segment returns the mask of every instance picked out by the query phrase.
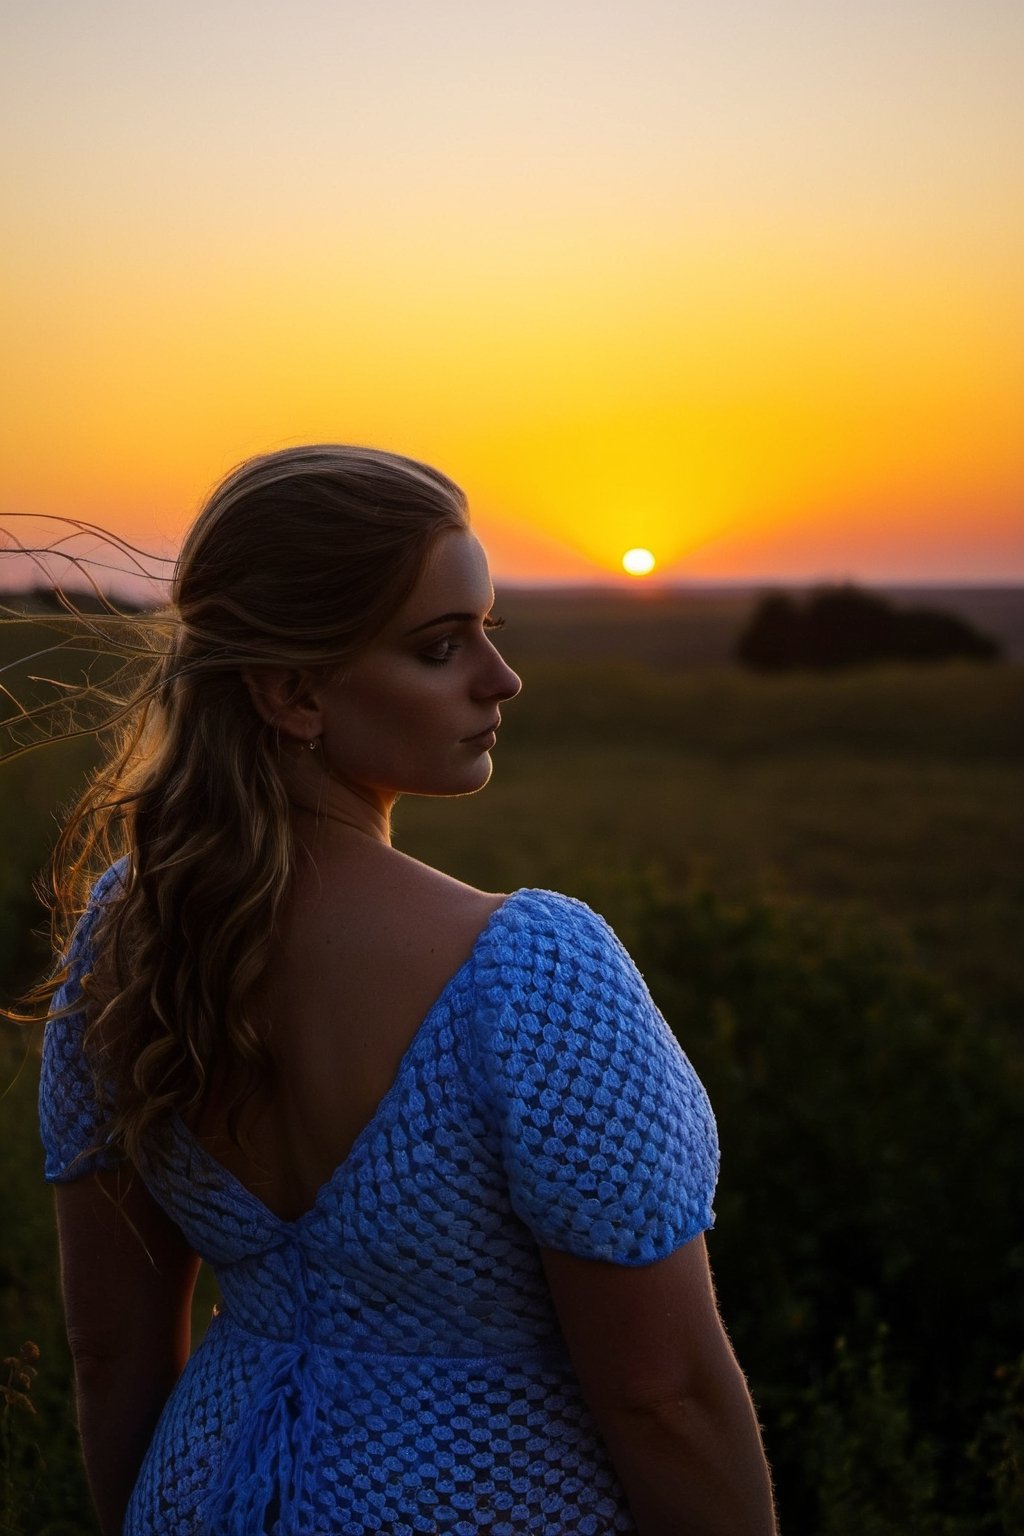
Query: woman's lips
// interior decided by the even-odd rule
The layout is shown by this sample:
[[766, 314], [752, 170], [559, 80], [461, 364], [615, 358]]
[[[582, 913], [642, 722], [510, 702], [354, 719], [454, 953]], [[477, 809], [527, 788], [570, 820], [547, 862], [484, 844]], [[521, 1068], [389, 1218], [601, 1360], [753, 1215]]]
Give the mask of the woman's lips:
[[469, 737], [462, 739], [467, 742], [482, 742], [486, 739], [489, 739], [492, 745], [500, 724], [500, 717], [482, 730]]

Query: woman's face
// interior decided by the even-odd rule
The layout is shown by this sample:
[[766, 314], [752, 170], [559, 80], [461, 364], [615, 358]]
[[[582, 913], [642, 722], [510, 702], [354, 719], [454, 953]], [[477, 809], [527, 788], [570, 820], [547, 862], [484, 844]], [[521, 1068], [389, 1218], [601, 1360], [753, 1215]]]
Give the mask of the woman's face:
[[340, 677], [319, 689], [323, 730], [319, 741], [323, 766], [334, 781], [387, 799], [401, 793], [456, 795], [477, 791], [487, 783], [492, 767], [489, 754], [500, 720], [499, 705], [520, 691], [520, 679], [504, 662], [487, 635], [494, 596], [486, 558], [477, 538], [467, 530], [450, 530], [438, 536], [413, 592], [394, 617]]

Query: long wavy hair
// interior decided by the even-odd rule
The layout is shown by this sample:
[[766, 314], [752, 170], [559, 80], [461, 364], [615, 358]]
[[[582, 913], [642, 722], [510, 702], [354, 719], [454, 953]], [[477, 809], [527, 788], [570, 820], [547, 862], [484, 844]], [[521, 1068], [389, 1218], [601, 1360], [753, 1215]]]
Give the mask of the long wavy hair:
[[[48, 893], [56, 952], [64, 955], [96, 877], [120, 858], [119, 878], [97, 924], [96, 966], [83, 983], [87, 1022], [84, 1045], [104, 1118], [96, 1139], [135, 1160], [148, 1127], [173, 1111], [192, 1121], [230, 1078], [228, 1129], [237, 1138], [238, 1111], [272, 1071], [251, 1002], [271, 949], [279, 910], [289, 888], [293, 848], [276, 731], [257, 712], [242, 674], [264, 666], [302, 670], [336, 668], [361, 651], [409, 595], [438, 534], [468, 526], [465, 496], [446, 476], [411, 459], [358, 447], [319, 445], [283, 450], [244, 462], [215, 489], [185, 538], [174, 572], [171, 608], [143, 626], [143, 670], [126, 698], [103, 694], [112, 746], [64, 825], [52, 859]], [[69, 971], [66, 961], [31, 997], [44, 1008]], [[139, 642], [125, 646], [137, 666]]]

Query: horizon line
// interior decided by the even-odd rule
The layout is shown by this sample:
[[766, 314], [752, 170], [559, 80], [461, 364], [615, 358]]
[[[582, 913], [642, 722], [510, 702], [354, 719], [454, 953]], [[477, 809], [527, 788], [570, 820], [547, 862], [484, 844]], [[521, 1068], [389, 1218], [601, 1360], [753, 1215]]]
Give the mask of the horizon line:
[[[748, 577], [740, 578], [624, 579], [610, 575], [609, 579], [503, 577], [498, 573], [493, 577], [496, 588], [524, 593], [611, 596], [626, 595], [640, 599], [661, 596], [724, 593], [744, 594], [783, 589], [808, 589], [849, 586], [875, 590], [1013, 592], [1024, 593], [1024, 578], [986, 577], [912, 578], [890, 577], [874, 579], [845, 575]], [[87, 584], [50, 583], [37, 579], [0, 584], [0, 599], [33, 593], [52, 592], [95, 600], [98, 591]], [[139, 603], [140, 593], [132, 594], [126, 587], [156, 587], [162, 584], [158, 578], [137, 577], [123, 584], [97, 581], [96, 586], [105, 598]]]

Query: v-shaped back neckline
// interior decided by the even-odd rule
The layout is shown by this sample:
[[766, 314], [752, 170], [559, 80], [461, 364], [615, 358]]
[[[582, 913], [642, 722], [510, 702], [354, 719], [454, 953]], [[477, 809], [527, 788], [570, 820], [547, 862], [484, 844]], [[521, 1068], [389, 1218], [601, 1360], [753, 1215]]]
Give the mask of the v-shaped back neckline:
[[315, 1217], [329, 1192], [347, 1176], [372, 1135], [379, 1127], [389, 1109], [397, 1099], [413, 1060], [430, 1034], [431, 1027], [451, 995], [476, 962], [480, 951], [514, 902], [532, 889], [521, 888], [510, 893], [492, 913], [478, 933], [466, 958], [447, 980], [414, 1031], [400, 1057], [392, 1080], [367, 1120], [353, 1138], [345, 1155], [318, 1188], [310, 1205], [296, 1217], [282, 1217], [211, 1152], [175, 1111], [171, 1118], [177, 1135], [183, 1139], [193, 1157], [198, 1157], [222, 1185], [233, 1191], [237, 1198], [254, 1209], [257, 1215], [276, 1229], [286, 1232], [299, 1228]]

